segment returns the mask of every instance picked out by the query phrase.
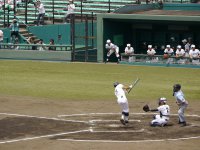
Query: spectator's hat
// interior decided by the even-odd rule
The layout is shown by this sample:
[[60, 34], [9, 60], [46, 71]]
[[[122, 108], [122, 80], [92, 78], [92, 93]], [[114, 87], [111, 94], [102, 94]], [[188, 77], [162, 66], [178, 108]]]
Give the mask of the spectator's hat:
[[170, 48], [170, 45], [166, 45], [167, 48]]
[[131, 45], [132, 44], [127, 44], [127, 47], [130, 47]]
[[152, 45], [148, 45], [148, 48], [152, 48]]
[[193, 44], [192, 43], [191, 48], [195, 48], [195, 45]]
[[178, 45], [177, 48], [181, 48], [181, 45]]
[[110, 43], [111, 43], [111, 40], [109, 39], [105, 42]]

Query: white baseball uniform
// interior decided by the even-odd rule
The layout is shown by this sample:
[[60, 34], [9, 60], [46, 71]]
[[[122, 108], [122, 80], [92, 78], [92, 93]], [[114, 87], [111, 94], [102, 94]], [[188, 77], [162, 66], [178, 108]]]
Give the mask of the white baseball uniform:
[[[185, 55], [185, 50], [183, 49], [177, 49], [176, 52], [177, 59], [179, 57], [184, 57]], [[177, 63], [185, 63], [185, 59], [182, 59], [182, 58], [178, 60]]]
[[151, 121], [151, 125], [158, 125], [159, 126], [166, 125], [168, 122], [169, 121], [170, 109], [169, 105], [165, 104], [166, 105], [162, 105], [157, 108], [159, 113], [161, 113], [154, 116], [154, 120]]
[[128, 115], [124, 115], [124, 114], [128, 114], [129, 113], [129, 109], [128, 100], [127, 100], [125, 92], [123, 88], [124, 86], [123, 84], [119, 84], [115, 87], [115, 91], [114, 91], [116, 98], [117, 96], [117, 101], [120, 106], [121, 106], [122, 114], [122, 119], [129, 121], [128, 120]]
[[155, 55], [156, 51], [152, 48], [147, 50], [147, 55], [151, 55], [149, 56]]
[[184, 112], [188, 105], [188, 102], [185, 100], [183, 92], [180, 90], [176, 92], [174, 92], [174, 96], [176, 100], [179, 105], [178, 115], [179, 117], [179, 122], [187, 122], [185, 121]]
[[[127, 47], [129, 46], [125, 47], [125, 54], [128, 55], [134, 54], [134, 48], [132, 47]], [[134, 61], [134, 57], [133, 56], [129, 56], [129, 62], [133, 62]]]
[[197, 58], [200, 58], [200, 51], [197, 49], [192, 49], [189, 51], [189, 55], [191, 59], [192, 57], [192, 63], [194, 64], [198, 64], [199, 63], [199, 59]]
[[118, 59], [119, 62], [119, 56], [120, 58], [119, 51], [119, 47], [116, 45], [112, 43], [107, 44], [109, 43], [107, 43], [105, 46], [106, 49], [108, 50], [107, 55], [107, 60], [106, 61], [110, 60], [108, 59], [111, 55], [111, 54], [115, 52], [115, 54]]

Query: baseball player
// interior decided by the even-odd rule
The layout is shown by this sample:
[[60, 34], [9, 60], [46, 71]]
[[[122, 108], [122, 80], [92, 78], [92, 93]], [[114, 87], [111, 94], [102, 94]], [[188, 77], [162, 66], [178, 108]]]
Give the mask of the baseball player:
[[160, 99], [159, 97], [158, 104], [159, 106], [155, 109], [150, 109], [149, 111], [153, 112], [156, 111], [160, 113], [156, 115], [155, 115], [153, 120], [151, 121], [150, 125], [153, 127], [159, 126], [162, 127], [166, 125], [168, 123], [170, 114], [170, 109], [169, 105], [166, 104], [167, 100], [165, 97], [161, 97]]
[[[170, 57], [170, 56], [174, 55], [174, 51], [171, 47], [170, 45], [166, 45], [166, 49], [164, 50], [164, 54], [166, 54]], [[172, 63], [173, 62], [173, 58], [169, 58], [168, 57], [167, 63]]]
[[128, 61], [131, 62], [133, 62], [133, 56], [130, 56], [130, 55], [134, 54], [134, 48], [130, 45], [132, 44], [127, 44], [127, 46], [125, 48], [125, 54], [128, 55], [129, 55], [129, 59]]
[[121, 84], [117, 82], [116, 82], [113, 84], [115, 89], [114, 92], [115, 96], [117, 97], [117, 101], [120, 106], [121, 106], [122, 114], [120, 121], [123, 125], [124, 125], [128, 124], [129, 116], [129, 107], [127, 98], [125, 93], [134, 86], [131, 86], [133, 85], [128, 86]]
[[197, 48], [196, 50], [194, 43], [193, 45], [192, 43], [191, 48], [189, 52], [189, 56], [192, 61], [193, 64], [198, 64], [199, 63], [200, 53], [200, 52]]
[[177, 104], [179, 108], [178, 113], [179, 120], [179, 124], [181, 124], [181, 126], [186, 126], [186, 121], [184, 116], [184, 112], [188, 105], [188, 102], [185, 100], [183, 92], [181, 90], [181, 85], [179, 84], [175, 84], [173, 87], [173, 96], [174, 96], [176, 100], [176, 104]]
[[182, 49], [181, 45], [179, 45], [177, 46], [176, 55], [177, 60], [178, 58], [178, 63], [183, 63], [186, 61], [182, 58], [185, 56], [185, 51], [186, 50]]
[[117, 63], [119, 63], [120, 59], [119, 51], [119, 47], [116, 45], [112, 43], [110, 39], [109, 38], [106, 42], [105, 48], [108, 50], [107, 57], [105, 63], [109, 61], [109, 56], [110, 58], [111, 54], [115, 52], [115, 54], [118, 60]]

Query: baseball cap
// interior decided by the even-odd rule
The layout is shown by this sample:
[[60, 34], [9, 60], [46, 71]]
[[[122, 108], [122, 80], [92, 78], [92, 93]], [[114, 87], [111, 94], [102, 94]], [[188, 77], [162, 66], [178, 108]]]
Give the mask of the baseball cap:
[[111, 40], [109, 39], [105, 42], [110, 43], [111, 43]]
[[130, 47], [131, 45], [132, 44], [127, 44], [127, 47]]
[[181, 48], [181, 45], [178, 45], [177, 48]]
[[182, 40], [183, 43], [188, 41], [185, 39]]
[[170, 45], [166, 45], [167, 48], [170, 48]]
[[193, 44], [192, 43], [191, 48], [195, 48], [195, 45]]
[[148, 45], [148, 48], [152, 48], [152, 45]]

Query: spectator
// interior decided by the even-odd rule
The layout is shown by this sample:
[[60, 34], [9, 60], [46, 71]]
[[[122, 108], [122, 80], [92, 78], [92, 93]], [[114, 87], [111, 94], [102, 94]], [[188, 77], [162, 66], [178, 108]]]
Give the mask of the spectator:
[[38, 48], [39, 51], [45, 51], [46, 49], [47, 48], [43, 45], [45, 45], [42, 39], [41, 38], [37, 44], [39, 45]]
[[4, 8], [5, 9], [9, 10], [13, 10], [14, 7], [13, 0], [6, 0], [6, 2]]
[[125, 47], [125, 54], [129, 56], [129, 57], [128, 61], [131, 62], [135, 61], [134, 60], [134, 56], [131, 55], [134, 54], [134, 49], [135, 48], [131, 47], [131, 44], [127, 44], [127, 47]]
[[[34, 37], [28, 37], [28, 39], [26, 40], [28, 44], [37, 44], [34, 39]], [[33, 45], [32, 48], [32, 50], [37, 50], [37, 46], [35, 45]]]
[[186, 50], [182, 49], [181, 45], [178, 45], [177, 47], [176, 54], [176, 58], [178, 63], [185, 63], [185, 60], [183, 58], [185, 55], [185, 51]]
[[36, 3], [35, 7], [38, 9], [38, 14], [36, 24], [37, 22], [37, 26], [41, 24], [42, 25], [44, 25], [44, 21], [45, 11], [44, 5], [42, 4], [40, 0], [38, 0]]
[[67, 19], [71, 19], [71, 15], [74, 14], [75, 6], [74, 2], [72, 1], [74, 0], [69, 0], [69, 3], [66, 8], [63, 9], [68, 11], [67, 12], [64, 19], [65, 19], [65, 23], [66, 23], [70, 20]]
[[[57, 48], [53, 46], [49, 46], [48, 50], [52, 50], [55, 51], [56, 49]], [[50, 39], [50, 41], [49, 45], [56, 45], [54, 43], [54, 39]]]
[[3, 0], [0, 0], [0, 9], [2, 9], [3, 5], [4, 1], [3, 3]]
[[193, 45], [192, 43], [191, 48], [189, 52], [189, 55], [191, 60], [193, 64], [199, 64], [200, 53], [199, 49], [196, 49], [194, 43]]
[[120, 60], [119, 49], [120, 48], [116, 45], [112, 43], [110, 39], [109, 38], [106, 42], [105, 48], [108, 50], [107, 55], [107, 57], [105, 62], [106, 64], [109, 60], [109, 56], [110, 58], [111, 54], [115, 53], [116, 56], [118, 60], [117, 61], [118, 64]]
[[183, 39], [182, 42], [184, 47], [185, 53], [185, 57], [189, 57], [190, 43], [186, 40], [188, 39]]
[[16, 19], [13, 19], [13, 21], [9, 27], [11, 30], [11, 40], [14, 44], [15, 42], [15, 41], [19, 39], [19, 24]]
[[4, 31], [0, 30], [0, 50], [1, 48], [1, 43], [3, 43], [3, 36], [4, 38], [3, 32]]

